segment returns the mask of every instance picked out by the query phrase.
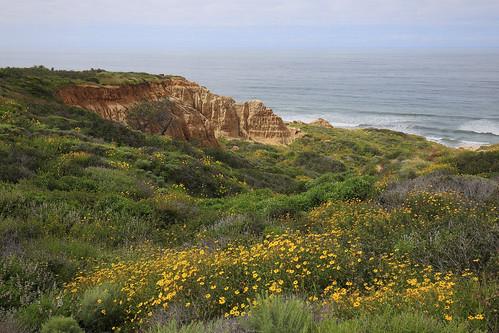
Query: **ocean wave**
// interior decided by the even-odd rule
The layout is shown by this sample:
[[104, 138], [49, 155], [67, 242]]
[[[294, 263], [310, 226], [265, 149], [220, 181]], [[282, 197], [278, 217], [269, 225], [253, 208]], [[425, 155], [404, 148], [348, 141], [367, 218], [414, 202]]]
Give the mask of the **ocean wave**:
[[[440, 140], [443, 138], [436, 133], [451, 135], [451, 136], [460, 135], [499, 136], [499, 124], [494, 124], [494, 122], [488, 121], [483, 121], [487, 123], [482, 123], [483, 119], [479, 121], [481, 122], [475, 121], [464, 124], [456, 129], [450, 128], [445, 128], [441, 126], [420, 125], [410, 122], [395, 122], [363, 123], [358, 124], [356, 123], [336, 123], [336, 127], [343, 127], [376, 128], [383, 128], [401, 132], [422, 135], [428, 138], [432, 138], [436, 140]], [[331, 122], [334, 126], [335, 123]]]
[[459, 126], [458, 130], [471, 132], [485, 134], [499, 135], [499, 122], [489, 121], [491, 120], [485, 119], [480, 119], [478, 120], [470, 121], [465, 123], [460, 126]]
[[331, 121], [331, 124], [336, 127], [343, 128], [354, 128], [363, 127], [362, 124], [354, 123], [349, 123], [337, 122]]
[[494, 129], [492, 128], [486, 128], [488, 129], [482, 128], [482, 129], [474, 127], [466, 127], [462, 129], [461, 126], [457, 129], [449, 129], [437, 127], [428, 126], [414, 125], [414, 126], [409, 127], [417, 132], [423, 131], [426, 132], [438, 132], [450, 134], [471, 134], [480, 135], [499, 136], [499, 128]]
[[444, 142], [445, 139], [442, 137], [426, 136], [426, 139], [430, 141], [440, 143]]
[[460, 140], [460, 145], [459, 143], [458, 147], [465, 147], [478, 148], [482, 146], [485, 146], [489, 144], [488, 142], [473, 141], [465, 140]]
[[[365, 110], [355, 110], [354, 113], [363, 114], [367, 114], [387, 116], [410, 117], [426, 117], [430, 118], [453, 119], [461, 119], [475, 121], [481, 120], [492, 121], [499, 121], [499, 117], [485, 117], [487, 118], [482, 117], [463, 115], [442, 114], [438, 114], [406, 112], [397, 112]], [[353, 111], [350, 109], [346, 109], [336, 108], [335, 111], [343, 112], [347, 112], [351, 113]]]

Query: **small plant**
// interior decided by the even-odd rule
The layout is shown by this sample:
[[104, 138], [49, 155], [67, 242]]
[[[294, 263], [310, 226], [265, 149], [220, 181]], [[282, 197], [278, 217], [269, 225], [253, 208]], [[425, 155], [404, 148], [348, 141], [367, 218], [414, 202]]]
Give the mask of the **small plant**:
[[43, 295], [36, 301], [26, 306], [19, 309], [15, 315], [16, 321], [20, 328], [25, 331], [30, 332], [38, 331], [43, 323], [47, 321], [51, 317], [52, 317], [57, 310], [54, 302], [53, 295]]
[[75, 319], [71, 317], [55, 316], [50, 318], [47, 322], [43, 324], [41, 329], [41, 333], [82, 333], [84, 332], [79, 326]]
[[78, 314], [78, 318], [82, 323], [85, 329], [91, 332], [100, 332], [109, 331], [114, 327], [119, 325], [124, 320], [124, 311], [120, 303], [121, 292], [118, 286], [110, 284], [105, 284], [89, 289], [85, 292], [81, 301], [80, 310]]
[[301, 333], [312, 332], [313, 326], [313, 321], [311, 309], [301, 300], [296, 298], [272, 297], [264, 299], [260, 299], [257, 306], [252, 309], [251, 313], [243, 323], [249, 331], [264, 333]]

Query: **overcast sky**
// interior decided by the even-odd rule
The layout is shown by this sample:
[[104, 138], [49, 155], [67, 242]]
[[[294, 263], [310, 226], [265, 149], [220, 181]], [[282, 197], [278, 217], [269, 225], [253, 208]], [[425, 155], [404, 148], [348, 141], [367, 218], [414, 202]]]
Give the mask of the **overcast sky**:
[[55, 48], [67, 50], [125, 50], [129, 49], [156, 50], [180, 49], [281, 48], [305, 49], [310, 48], [335, 48], [440, 47], [499, 47], [499, 0], [264, 0], [239, 1], [235, 0], [133, 0], [83, 0], [79, 1], [63, 0], [0, 0], [0, 50], [41, 50]]

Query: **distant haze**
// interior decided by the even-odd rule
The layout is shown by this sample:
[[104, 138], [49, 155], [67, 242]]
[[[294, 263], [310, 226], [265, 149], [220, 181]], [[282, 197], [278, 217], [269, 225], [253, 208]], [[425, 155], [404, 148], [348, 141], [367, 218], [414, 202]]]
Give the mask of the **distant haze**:
[[499, 0], [494, 0], [338, 0], [334, 1], [318, 0], [253, 0], [249, 1], [221, 0], [200, 1], [196, 0], [173, 1], [169, 0], [93, 0], [79, 1], [57, 0], [0, 0], [1, 15], [0, 20], [0, 51], [84, 51], [94, 50], [113, 51], [156, 51], [176, 49], [324, 49], [349, 48], [499, 48]]

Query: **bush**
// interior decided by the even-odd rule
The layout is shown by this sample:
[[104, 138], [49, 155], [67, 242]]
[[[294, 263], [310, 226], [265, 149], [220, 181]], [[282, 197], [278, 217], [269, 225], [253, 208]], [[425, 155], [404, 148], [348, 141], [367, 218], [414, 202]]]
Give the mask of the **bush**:
[[25, 306], [36, 300], [41, 294], [43, 290], [47, 290], [53, 286], [55, 278], [51, 273], [46, 262], [15, 256], [7, 256], [5, 257], [0, 257], [0, 311], [10, 310], [18, 307]]
[[170, 224], [189, 221], [193, 219], [198, 211], [195, 200], [183, 191], [175, 190], [165, 193], [159, 193], [151, 199], [152, 206], [161, 224], [160, 226], [164, 227]]
[[499, 173], [499, 150], [493, 150], [489, 151], [480, 151], [478, 152], [468, 151], [461, 153], [454, 158], [452, 162], [460, 173], [469, 174], [475, 175], [480, 174], [495, 174]]
[[416, 213], [418, 217], [412, 219], [410, 227], [401, 235], [396, 235], [398, 240], [402, 240], [410, 244], [410, 249], [409, 253], [415, 260], [426, 264], [430, 264], [442, 270], [453, 270], [458, 271], [468, 268], [483, 270], [498, 250], [499, 230], [497, 222], [497, 212], [496, 207], [473, 203], [462, 199], [455, 195], [422, 193], [411, 196], [405, 201], [404, 206], [411, 211]]
[[308, 199], [309, 203], [309, 209], [319, 205], [330, 200], [365, 200], [372, 196], [374, 191], [374, 179], [371, 177], [363, 176], [361, 177], [352, 177], [342, 182], [332, 183], [324, 183], [314, 187], [310, 188], [308, 192], [304, 194]]
[[400, 171], [399, 169], [398, 174], [398, 176], [403, 179], [412, 179], [418, 176], [422, 171], [426, 169], [431, 165], [430, 162], [424, 160], [420, 158], [417, 158], [413, 159], [405, 160], [401, 161]]
[[78, 317], [85, 329], [91, 332], [101, 332], [110, 331], [113, 327], [118, 326], [124, 320], [125, 316], [123, 307], [118, 302], [123, 299], [120, 289], [117, 285], [109, 284], [105, 284], [87, 290], [84, 294], [81, 301]]
[[79, 326], [75, 319], [71, 317], [55, 316], [49, 319], [46, 323], [42, 325], [41, 333], [83, 333], [83, 330]]
[[44, 323], [50, 318], [57, 315], [64, 315], [70, 312], [71, 302], [67, 297], [60, 298], [58, 294], [52, 293], [48, 293], [41, 296], [37, 300], [26, 306], [21, 308], [16, 312], [15, 317], [16, 321], [23, 332], [39, 332], [42, 325]]
[[339, 184], [334, 195], [334, 199], [345, 200], [354, 200], [352, 199], [364, 200], [368, 198], [373, 194], [374, 190], [374, 178], [367, 176], [360, 176], [358, 177], [353, 177], [346, 180]]
[[344, 181], [345, 179], [348, 175], [348, 173], [326, 173], [314, 179], [308, 181], [305, 185], [306, 189], [310, 189], [321, 185], [328, 184], [333, 184], [337, 182]]
[[465, 324], [453, 322], [447, 323], [436, 319], [417, 311], [412, 312], [403, 312], [399, 314], [394, 314], [389, 312], [376, 315], [365, 315], [359, 318], [343, 321], [339, 321], [336, 319], [328, 319], [321, 321], [316, 332], [321, 333], [463, 333], [470, 332]]
[[467, 199], [480, 202], [494, 200], [499, 200], [499, 185], [496, 181], [476, 176], [445, 175], [436, 173], [423, 176], [414, 179], [392, 184], [380, 195], [379, 201], [387, 206], [395, 206], [401, 204], [411, 193], [418, 192], [450, 192], [459, 193]]
[[268, 333], [299, 333], [312, 332], [313, 326], [313, 322], [312, 313], [308, 306], [302, 300], [295, 298], [273, 297], [258, 300], [259, 304], [251, 310], [251, 315], [246, 318], [242, 325], [253, 332]]
[[300, 152], [295, 161], [297, 165], [302, 167], [307, 170], [311, 170], [316, 172], [320, 174], [328, 172], [342, 172], [346, 170], [345, 165], [340, 161], [334, 160], [330, 157], [324, 156], [314, 152]]
[[334, 201], [324, 205], [311, 213], [313, 218], [310, 227], [320, 228], [329, 224], [342, 230], [352, 238], [359, 239], [364, 251], [376, 254], [394, 250], [408, 255], [416, 262], [426, 265], [431, 265], [443, 271], [459, 271], [467, 268], [479, 271], [491, 269], [498, 249], [499, 230], [497, 224], [497, 208], [493, 205], [472, 202], [454, 194], [444, 193], [426, 193], [422, 192], [409, 196], [400, 207], [387, 209], [371, 201], [361, 202], [346, 202]]
[[251, 169], [240, 169], [238, 177], [246, 184], [253, 188], [268, 188], [275, 192], [289, 194], [298, 192], [304, 189], [302, 184], [292, 177], [288, 176], [288, 175], [275, 172], [269, 172], [260, 170], [255, 168]]
[[207, 240], [214, 239], [223, 244], [236, 239], [249, 240], [254, 236], [261, 235], [268, 226], [268, 221], [256, 214], [247, 213], [249, 214], [228, 215], [219, 219], [213, 224], [206, 227], [198, 236], [201, 242], [206, 242]]
[[287, 215], [294, 216], [298, 214], [303, 211], [308, 209], [310, 204], [308, 198], [300, 193], [299, 195], [289, 196], [284, 195], [280, 196], [277, 196], [266, 201], [264, 210], [264, 215], [273, 218], [279, 217]]
[[123, 194], [132, 199], [138, 199], [150, 197], [153, 192], [152, 187], [142, 180], [131, 176], [125, 171], [121, 170], [92, 167], [86, 169], [86, 174], [92, 182], [96, 184], [96, 192], [110, 192]]
[[224, 163], [233, 168], [239, 169], [244, 168], [251, 168], [252, 164], [246, 159], [226, 150], [216, 148], [207, 148], [203, 151], [205, 151], [206, 155], [210, 156], [216, 160]]
[[298, 216], [301, 212], [309, 210], [329, 200], [364, 200], [372, 196], [374, 191], [374, 178], [366, 176], [352, 177], [342, 182], [334, 183], [324, 183], [310, 189], [306, 192], [294, 195], [284, 195], [276, 196], [265, 201], [263, 209], [264, 215], [273, 218], [285, 216]]

